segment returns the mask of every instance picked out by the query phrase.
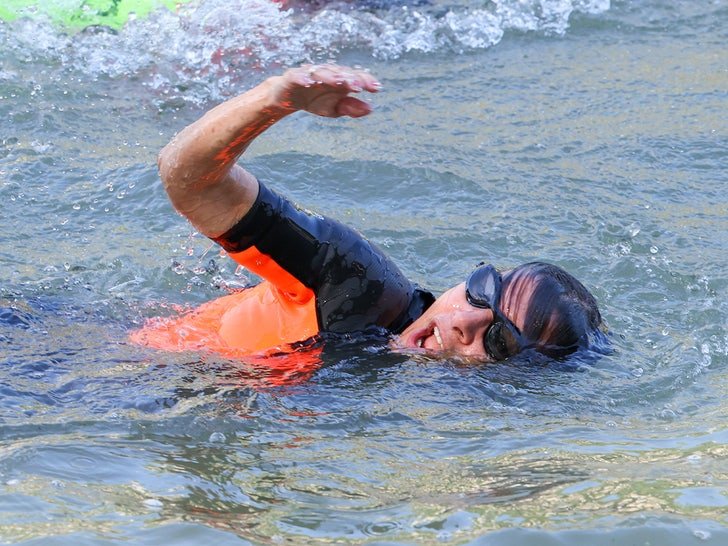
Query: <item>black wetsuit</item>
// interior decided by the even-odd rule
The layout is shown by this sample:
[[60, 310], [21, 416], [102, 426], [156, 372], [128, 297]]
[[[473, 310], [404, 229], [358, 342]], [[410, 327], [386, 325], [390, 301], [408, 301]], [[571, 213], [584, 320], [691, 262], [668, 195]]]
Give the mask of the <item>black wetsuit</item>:
[[434, 301], [432, 294], [414, 286], [382, 251], [355, 231], [338, 222], [298, 208], [261, 184], [259, 193], [250, 211], [224, 235], [215, 239], [233, 259], [265, 280], [255, 286], [220, 297], [174, 317], [152, 319], [130, 336], [133, 342], [160, 349], [175, 351], [204, 350], [235, 358], [248, 355], [264, 355], [286, 352], [324, 334], [351, 334], [359, 332], [381, 334], [399, 333], [420, 316]]
[[[271, 258], [276, 265], [289, 273], [305, 287], [313, 292], [318, 325], [321, 332], [347, 333], [366, 330], [375, 327], [383, 328], [393, 333], [399, 333], [424, 312], [434, 301], [433, 295], [410, 282], [386, 254], [354, 230], [334, 220], [297, 208], [289, 201], [260, 184], [260, 191], [250, 211], [238, 223], [222, 236], [214, 239], [235, 259], [254, 270], [255, 252]], [[243, 260], [237, 259], [243, 251], [246, 255]]]

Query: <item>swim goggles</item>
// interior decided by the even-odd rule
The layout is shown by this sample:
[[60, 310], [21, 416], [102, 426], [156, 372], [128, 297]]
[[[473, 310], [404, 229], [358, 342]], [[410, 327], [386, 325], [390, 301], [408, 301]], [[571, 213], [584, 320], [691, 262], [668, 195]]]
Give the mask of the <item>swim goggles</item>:
[[469, 276], [466, 282], [466, 297], [469, 304], [477, 308], [490, 309], [493, 313], [494, 317], [491, 324], [484, 334], [483, 343], [486, 354], [495, 360], [503, 360], [520, 352], [525, 346], [522, 335], [516, 326], [503, 314], [498, 305], [501, 296], [502, 278], [494, 266], [481, 263]]

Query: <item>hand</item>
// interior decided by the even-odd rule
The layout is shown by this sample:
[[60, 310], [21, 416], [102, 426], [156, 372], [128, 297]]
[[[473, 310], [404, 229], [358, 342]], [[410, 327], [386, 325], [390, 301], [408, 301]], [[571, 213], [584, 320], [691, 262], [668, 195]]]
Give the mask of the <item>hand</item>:
[[356, 118], [369, 114], [372, 110], [371, 106], [364, 101], [348, 95], [364, 91], [375, 93], [381, 89], [381, 85], [377, 79], [367, 72], [333, 64], [306, 65], [286, 71], [283, 75], [275, 79], [275, 90], [278, 104], [290, 110], [303, 110], [320, 116], [331, 117], [349, 116]]

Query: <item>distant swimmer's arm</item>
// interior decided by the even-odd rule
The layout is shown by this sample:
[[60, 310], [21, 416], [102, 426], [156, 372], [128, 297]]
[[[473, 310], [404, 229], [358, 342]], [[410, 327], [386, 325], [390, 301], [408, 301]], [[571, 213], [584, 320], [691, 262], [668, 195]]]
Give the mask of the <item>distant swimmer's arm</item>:
[[159, 154], [158, 162], [161, 179], [173, 205], [182, 214], [202, 233], [210, 237], [220, 236], [236, 224], [250, 209], [257, 197], [258, 183], [254, 176], [235, 163], [254, 139], [275, 123], [291, 113], [301, 110], [325, 117], [360, 117], [371, 113], [371, 107], [366, 102], [348, 95], [362, 91], [375, 92], [381, 88], [379, 83], [370, 73], [336, 65], [326, 64], [292, 68], [279, 76], [271, 77], [251, 90], [216, 107], [175, 136]]

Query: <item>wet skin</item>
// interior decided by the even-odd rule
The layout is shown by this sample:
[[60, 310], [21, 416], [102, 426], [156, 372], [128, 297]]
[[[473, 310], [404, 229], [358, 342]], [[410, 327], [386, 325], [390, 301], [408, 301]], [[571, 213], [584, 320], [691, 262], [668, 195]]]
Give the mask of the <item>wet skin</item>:
[[[394, 342], [397, 347], [409, 349], [422, 349], [433, 353], [468, 357], [486, 361], [493, 361], [485, 351], [483, 340], [486, 332], [494, 320], [494, 313], [489, 309], [480, 309], [469, 304], [466, 298], [464, 282], [449, 289], [438, 298], [427, 311], [402, 332]], [[503, 275], [503, 288], [499, 304], [501, 311], [520, 331], [524, 330], [528, 306], [533, 294], [533, 283], [524, 278], [511, 278], [508, 272]]]

